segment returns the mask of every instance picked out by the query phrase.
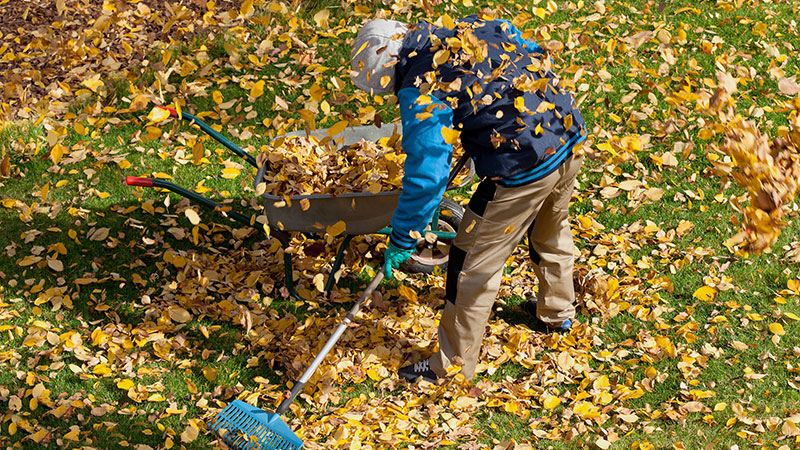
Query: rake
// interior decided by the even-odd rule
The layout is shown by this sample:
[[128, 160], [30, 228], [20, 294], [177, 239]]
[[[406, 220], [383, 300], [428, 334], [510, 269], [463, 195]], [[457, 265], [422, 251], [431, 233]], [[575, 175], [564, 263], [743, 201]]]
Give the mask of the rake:
[[381, 268], [343, 320], [338, 326], [314, 360], [290, 391], [285, 394], [283, 400], [274, 413], [267, 412], [240, 400], [235, 400], [231, 403], [209, 422], [210, 429], [220, 437], [232, 450], [297, 450], [303, 448], [303, 442], [283, 421], [280, 416], [287, 410], [294, 399], [300, 392], [359, 311], [362, 304], [371, 294], [384, 277], [383, 267]]

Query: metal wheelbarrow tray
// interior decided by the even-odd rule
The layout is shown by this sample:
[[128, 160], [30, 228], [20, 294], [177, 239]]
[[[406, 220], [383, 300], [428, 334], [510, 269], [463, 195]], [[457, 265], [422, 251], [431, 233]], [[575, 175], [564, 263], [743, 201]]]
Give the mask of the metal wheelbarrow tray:
[[[357, 235], [378, 233], [388, 226], [402, 191], [384, 191], [376, 193], [363, 192], [359, 193], [296, 195], [288, 197], [290, 202], [285, 202], [283, 196], [262, 194], [265, 211], [270, 226], [283, 230], [312, 233], [320, 233], [341, 220], [346, 224], [345, 233], [349, 235]], [[333, 138], [334, 142], [343, 147], [353, 145], [362, 139], [374, 142], [389, 137], [396, 132], [397, 126], [388, 125], [380, 129], [372, 126], [351, 127]], [[269, 167], [265, 164], [259, 167], [255, 180], [256, 185], [263, 179], [266, 171]], [[321, 141], [327, 137], [326, 129], [312, 131], [309, 135]], [[305, 132], [288, 133], [285, 137], [306, 136]], [[309, 200], [304, 210], [300, 200]]]
[[[324, 233], [328, 227], [340, 222], [345, 222], [345, 231], [325, 287], [325, 294], [329, 293], [333, 286], [335, 274], [341, 265], [345, 251], [354, 236], [368, 234], [391, 234], [389, 225], [402, 191], [387, 191], [376, 193], [358, 193], [298, 195], [287, 197], [267, 194], [262, 194], [262, 200], [271, 234], [279, 240], [284, 248], [289, 246], [291, 232], [312, 233]], [[190, 190], [165, 180], [149, 178], [126, 177], [127, 185], [164, 188], [216, 210], [220, 211], [228, 217], [245, 225], [254, 226], [253, 217], [248, 217]], [[171, 108], [158, 107], [170, 112], [170, 116], [189, 121], [257, 169], [254, 187], [263, 180], [265, 171], [269, 169], [268, 163], [259, 167], [254, 157], [198, 118], [186, 112], [179, 113]], [[374, 142], [393, 135], [401, 126], [389, 124], [379, 128], [372, 126], [350, 127], [338, 135], [332, 137], [338, 145], [349, 146], [363, 139]], [[294, 298], [302, 300], [294, 288], [292, 256], [284, 252], [284, 265], [287, 289]], [[464, 155], [452, 170], [447, 189], [462, 187], [472, 180], [469, 175], [461, 185], [450, 186], [458, 173], [469, 161]], [[453, 239], [455, 230], [437, 232], [438, 209], [433, 221], [432, 232], [442, 239]], [[327, 136], [327, 129], [311, 131], [310, 135], [322, 140]], [[293, 132], [285, 136], [305, 136], [306, 132]], [[304, 210], [301, 200], [309, 201]], [[470, 165], [470, 175], [475, 173]]]

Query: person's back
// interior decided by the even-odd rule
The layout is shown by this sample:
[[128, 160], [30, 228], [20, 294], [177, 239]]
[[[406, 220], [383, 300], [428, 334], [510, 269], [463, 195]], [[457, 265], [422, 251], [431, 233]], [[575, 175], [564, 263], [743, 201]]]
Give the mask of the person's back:
[[[580, 112], [573, 108], [573, 98], [560, 88], [550, 68], [550, 60], [540, 46], [522, 38], [521, 33], [509, 22], [501, 20], [483, 20], [470, 16], [458, 22], [453, 29], [438, 27], [423, 21], [410, 28], [403, 40], [396, 69], [395, 89], [399, 95], [405, 90], [434, 97], [453, 110], [453, 124], [460, 133], [463, 146], [475, 160], [477, 174], [482, 177], [512, 178], [529, 171], [528, 181], [545, 176], [557, 168], [566, 156], [571, 145], [585, 137], [584, 123]], [[530, 173], [534, 167], [542, 167], [537, 173]]]

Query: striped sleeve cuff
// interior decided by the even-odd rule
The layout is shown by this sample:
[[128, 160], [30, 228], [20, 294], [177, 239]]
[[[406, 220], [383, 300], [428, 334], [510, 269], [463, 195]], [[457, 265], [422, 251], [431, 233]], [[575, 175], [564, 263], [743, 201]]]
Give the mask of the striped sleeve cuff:
[[390, 238], [391, 242], [397, 247], [405, 250], [409, 250], [415, 248], [417, 243], [417, 240], [413, 238], [407, 233], [404, 235], [400, 233], [397, 229], [393, 229]]

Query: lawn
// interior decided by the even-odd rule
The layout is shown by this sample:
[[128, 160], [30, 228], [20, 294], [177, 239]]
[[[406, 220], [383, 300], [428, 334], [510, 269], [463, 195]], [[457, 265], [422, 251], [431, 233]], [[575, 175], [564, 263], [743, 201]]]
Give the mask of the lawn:
[[[739, 232], [746, 190], [718, 176], [723, 133], [697, 97], [718, 88], [721, 72], [738, 78], [735, 110], [772, 138], [785, 134], [798, 106], [798, 5], [790, 1], [518, 1], [514, 2], [369, 0], [301, 2], [96, 2], [37, 0], [27, 10], [9, 2], [0, 7], [7, 20], [0, 36], [0, 115], [0, 448], [130, 448], [135, 450], [222, 447], [206, 429], [207, 421], [236, 397], [271, 411], [306, 367], [382, 263], [383, 235], [354, 238], [330, 299], [320, 293], [318, 275], [329, 276], [340, 236], [296, 235], [286, 250], [259, 225], [264, 216], [252, 185], [256, 170], [192, 125], [172, 118], [156, 123], [147, 118], [154, 105], [176, 106], [197, 116], [255, 155], [267, 151], [272, 140], [288, 131], [397, 121], [396, 98], [357, 92], [349, 79], [349, 46], [361, 22], [382, 15], [409, 22], [476, 13], [509, 20], [538, 42], [558, 40], [565, 45], [553, 58], [562, 81], [575, 92], [588, 125], [590, 143], [571, 206], [580, 324], [566, 337], [533, 333], [519, 304], [538, 290], [524, 241], [508, 261], [502, 286], [484, 342], [478, 376], [471, 384], [455, 378], [439, 385], [401, 383], [395, 371], [433, 352], [444, 289], [443, 273], [413, 274], [381, 284], [379, 299], [364, 309], [283, 419], [309, 448], [508, 449], [689, 449], [800, 448], [800, 245], [794, 204], [778, 240], [762, 254], [743, 254], [727, 241]], [[250, 228], [164, 190], [126, 186], [126, 175], [167, 179], [255, 219]], [[285, 287], [284, 254], [290, 254], [301, 300], [293, 299]], [[465, 204], [475, 184], [447, 194]]]

